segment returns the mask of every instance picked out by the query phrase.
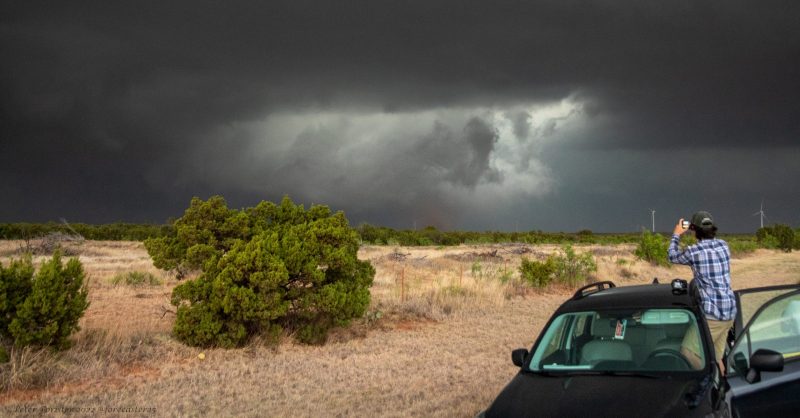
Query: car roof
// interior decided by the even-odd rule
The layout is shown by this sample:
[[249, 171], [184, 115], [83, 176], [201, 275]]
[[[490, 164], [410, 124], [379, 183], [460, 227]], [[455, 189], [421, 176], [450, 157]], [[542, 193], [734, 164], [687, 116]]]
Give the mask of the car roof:
[[579, 291], [571, 298], [562, 304], [557, 313], [614, 309], [647, 308], [668, 308], [679, 307], [697, 310], [698, 306], [687, 290], [679, 294], [673, 294], [671, 284], [649, 284], [647, 285], [621, 286], [602, 289], [586, 294]]

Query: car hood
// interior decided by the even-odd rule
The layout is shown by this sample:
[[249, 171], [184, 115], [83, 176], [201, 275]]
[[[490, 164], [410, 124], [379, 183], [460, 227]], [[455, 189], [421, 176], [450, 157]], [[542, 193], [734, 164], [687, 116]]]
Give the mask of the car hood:
[[571, 417], [575, 416], [612, 417], [677, 417], [702, 416], [711, 411], [709, 400], [702, 399], [697, 407], [690, 409], [685, 400], [687, 394], [708, 398], [706, 393], [698, 393], [699, 384], [697, 379], [655, 378], [642, 377], [578, 375], [568, 376], [547, 376], [529, 373], [520, 373], [507, 385], [486, 412], [486, 417]]

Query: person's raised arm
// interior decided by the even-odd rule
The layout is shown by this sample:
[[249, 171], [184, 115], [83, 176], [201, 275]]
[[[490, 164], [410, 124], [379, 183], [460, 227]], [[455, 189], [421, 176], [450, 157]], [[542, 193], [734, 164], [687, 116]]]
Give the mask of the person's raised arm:
[[673, 231], [673, 235], [672, 235], [668, 250], [668, 258], [671, 263], [689, 265], [691, 260], [686, 251], [680, 251], [679, 244], [681, 235], [689, 229], [684, 227], [684, 220], [682, 217], [676, 225]]

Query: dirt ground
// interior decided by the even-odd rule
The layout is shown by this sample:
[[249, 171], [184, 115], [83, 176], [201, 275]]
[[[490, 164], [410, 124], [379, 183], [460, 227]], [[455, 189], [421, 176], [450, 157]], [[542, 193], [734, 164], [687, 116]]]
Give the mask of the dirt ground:
[[[30, 388], [20, 384], [0, 395], [0, 415], [5, 416], [302, 416], [379, 416], [470, 417], [486, 407], [517, 371], [510, 361], [510, 350], [522, 347], [529, 348], [552, 312], [572, 293], [573, 289], [553, 288], [538, 292], [514, 286], [521, 257], [540, 258], [559, 250], [557, 246], [496, 245], [445, 247], [363, 247], [358, 257], [371, 260], [377, 271], [372, 291], [373, 301], [367, 316], [349, 328], [335, 331], [325, 346], [307, 346], [294, 343], [288, 335], [276, 346], [257, 341], [236, 350], [202, 350], [183, 346], [169, 335], [174, 317], [169, 311], [169, 294], [177, 281], [153, 267], [141, 243], [87, 242], [75, 248], [90, 277], [90, 304], [72, 349], [59, 355], [45, 354], [48, 368], [29, 373]], [[599, 266], [594, 280], [613, 280], [619, 285], [645, 284], [657, 277], [663, 280], [692, 277], [688, 267], [659, 268], [635, 259], [632, 246], [577, 246], [578, 252], [592, 252]], [[800, 254], [762, 250], [732, 261], [732, 280], [735, 289], [799, 282], [800, 278]], [[164, 285], [142, 287], [112, 286], [111, 277], [131, 271], [151, 272], [164, 280]], [[0, 241], [0, 261], [6, 262], [20, 244]], [[21, 358], [17, 372], [24, 384], [25, 370], [35, 370], [36, 360]]]

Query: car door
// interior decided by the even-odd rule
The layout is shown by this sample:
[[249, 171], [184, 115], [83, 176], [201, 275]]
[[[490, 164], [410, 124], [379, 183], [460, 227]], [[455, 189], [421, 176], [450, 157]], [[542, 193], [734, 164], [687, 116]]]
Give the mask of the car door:
[[740, 290], [734, 291], [737, 305], [737, 314], [734, 326], [735, 336], [739, 336], [744, 328], [750, 320], [755, 312], [770, 300], [781, 295], [800, 289], [800, 284], [796, 285], [784, 285], [754, 288]]
[[726, 360], [727, 378], [730, 388], [727, 397], [733, 415], [741, 417], [764, 416], [795, 416], [800, 409], [800, 338], [800, 285], [794, 285], [742, 290], [735, 293], [739, 310], [735, 325], [736, 339]]

